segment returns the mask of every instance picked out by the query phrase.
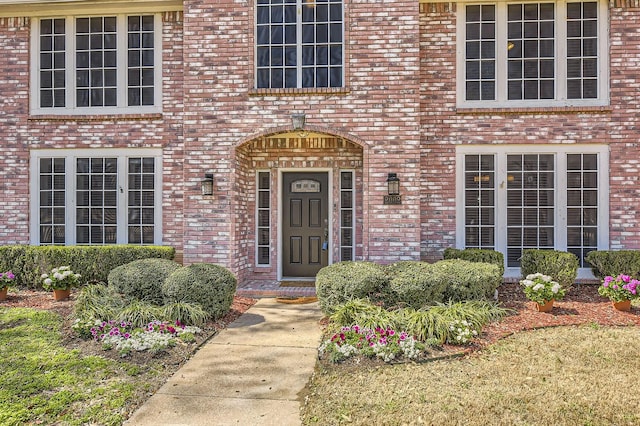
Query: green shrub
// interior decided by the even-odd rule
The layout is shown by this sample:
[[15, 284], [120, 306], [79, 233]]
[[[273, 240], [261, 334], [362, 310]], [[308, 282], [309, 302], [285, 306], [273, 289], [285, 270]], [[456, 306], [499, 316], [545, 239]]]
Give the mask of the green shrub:
[[586, 261], [591, 265], [591, 269], [594, 275], [602, 280], [607, 276], [611, 276], [615, 277], [620, 274], [625, 274], [637, 279], [640, 278], [640, 251], [632, 250], [621, 250], [619, 251], [592, 251], [586, 255]]
[[330, 265], [321, 269], [316, 276], [316, 293], [322, 311], [326, 314], [331, 314], [336, 306], [354, 299], [372, 299], [376, 300], [385, 299], [386, 294], [388, 298], [388, 279], [383, 267], [374, 263], [346, 261]]
[[433, 280], [432, 273], [434, 266], [426, 262], [410, 261], [406, 261], [390, 265], [386, 267], [386, 271], [389, 276], [389, 289], [394, 300], [385, 301], [385, 306], [395, 302], [400, 306], [405, 306], [417, 309], [428, 305], [432, 305], [443, 300], [446, 283], [442, 280]]
[[152, 246], [118, 245], [94, 246], [37, 246], [14, 245], [10, 246], [0, 246], [0, 271], [12, 270], [16, 275], [16, 287], [41, 288], [42, 282], [40, 275], [47, 272], [56, 267], [67, 265], [75, 272], [81, 274], [83, 281], [92, 282], [106, 282], [109, 273], [112, 269], [135, 260], [147, 258], [156, 258], [173, 259], [175, 251], [172, 247]]
[[116, 320], [119, 322], [130, 322], [133, 328], [146, 328], [151, 321], [163, 321], [163, 314], [162, 307], [155, 304], [139, 300], [133, 300], [131, 303], [121, 309], [118, 313]]
[[163, 320], [171, 322], [179, 321], [182, 325], [195, 326], [199, 326], [203, 325], [208, 317], [207, 312], [198, 304], [183, 302], [176, 302], [174, 303], [170, 303], [162, 306], [162, 314]]
[[444, 285], [444, 289], [443, 300], [450, 301], [480, 300], [493, 298], [495, 291], [502, 282], [502, 275], [498, 266], [487, 263], [471, 262], [459, 259], [452, 259], [450, 260], [443, 260], [433, 264], [431, 280], [435, 281], [433, 285]]
[[74, 305], [74, 314], [76, 318], [93, 318], [108, 321], [116, 318], [119, 311], [123, 308], [125, 304], [123, 299], [114, 289], [103, 284], [96, 284], [83, 287], [79, 292]]
[[170, 260], [164, 259], [141, 259], [126, 264], [113, 269], [108, 276], [108, 283], [118, 292], [124, 295], [125, 298], [130, 301], [135, 299], [159, 305], [164, 301], [162, 290], [162, 286], [166, 278], [173, 272], [181, 268], [179, 264]]
[[233, 274], [227, 269], [218, 265], [201, 263], [187, 266], [173, 271], [167, 278], [162, 286], [162, 291], [166, 302], [187, 302], [199, 304], [213, 319], [218, 319], [227, 313], [231, 306], [236, 289], [237, 281]]
[[489, 263], [494, 264], [500, 268], [501, 275], [504, 275], [504, 255], [500, 252], [494, 250], [484, 249], [463, 249], [447, 248], [444, 252], [444, 260], [459, 259], [475, 262]]
[[538, 272], [550, 276], [561, 285], [564, 289], [569, 290], [574, 283], [577, 276], [578, 266], [578, 259], [574, 254], [566, 252], [551, 250], [527, 249], [523, 251], [521, 259], [521, 273], [523, 278], [530, 274], [533, 274]]

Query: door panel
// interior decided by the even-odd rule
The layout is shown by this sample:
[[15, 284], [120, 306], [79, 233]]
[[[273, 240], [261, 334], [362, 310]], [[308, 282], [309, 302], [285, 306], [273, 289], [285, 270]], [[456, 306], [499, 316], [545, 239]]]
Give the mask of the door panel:
[[283, 173], [283, 220], [283, 241], [282, 272], [284, 277], [314, 277], [319, 270], [328, 264], [328, 173], [297, 172]]

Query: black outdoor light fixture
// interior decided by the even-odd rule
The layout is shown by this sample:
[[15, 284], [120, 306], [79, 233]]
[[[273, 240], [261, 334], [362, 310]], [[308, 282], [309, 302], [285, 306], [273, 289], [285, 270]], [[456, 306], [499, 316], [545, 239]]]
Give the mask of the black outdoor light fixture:
[[383, 199], [383, 205], [398, 205], [402, 204], [400, 192], [400, 179], [398, 178], [396, 173], [388, 173], [387, 182], [387, 191], [388, 195], [385, 195]]
[[201, 182], [201, 191], [203, 196], [209, 196], [213, 195], [213, 174], [211, 173], [206, 173], [204, 178]]
[[388, 173], [387, 181], [388, 189], [388, 195], [399, 195], [400, 193], [400, 179], [398, 178], [396, 173]]

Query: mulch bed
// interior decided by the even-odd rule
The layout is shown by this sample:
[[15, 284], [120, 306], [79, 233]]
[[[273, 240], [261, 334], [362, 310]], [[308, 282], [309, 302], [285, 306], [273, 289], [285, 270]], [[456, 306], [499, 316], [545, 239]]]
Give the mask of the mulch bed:
[[[605, 326], [619, 326], [640, 325], [640, 306], [632, 306], [631, 312], [622, 312], [614, 309], [610, 301], [597, 293], [598, 285], [576, 285], [567, 294], [564, 299], [555, 302], [553, 310], [549, 313], [538, 312], [535, 307], [535, 303], [526, 299], [519, 283], [506, 283], [500, 286], [498, 300], [503, 306], [512, 310], [511, 314], [499, 322], [486, 326], [480, 337], [471, 344], [464, 347], [447, 345], [442, 352], [433, 354], [435, 357], [464, 354], [475, 351], [519, 331], [530, 330], [546, 327], [575, 325], [595, 323]], [[71, 300], [55, 302], [50, 292], [23, 290], [17, 292], [10, 292], [6, 301], [0, 302], [0, 307], [29, 307], [49, 310], [57, 312], [69, 321], [73, 308], [75, 294], [72, 294]], [[252, 306], [257, 301], [249, 298], [235, 297], [231, 310], [226, 316], [215, 322], [207, 324], [202, 335], [198, 336], [199, 343], [207, 340], [219, 330], [225, 327]], [[65, 339], [69, 345], [83, 342], [69, 334]], [[188, 355], [183, 353], [179, 358], [183, 359]]]
[[605, 326], [619, 326], [640, 325], [640, 307], [634, 305], [629, 313], [615, 310], [609, 300], [599, 295], [597, 291], [598, 285], [577, 285], [570, 289], [562, 300], [554, 302], [553, 310], [547, 314], [536, 311], [535, 303], [530, 301], [525, 297], [521, 287], [517, 282], [500, 285], [498, 299], [502, 306], [513, 310], [513, 313], [497, 323], [491, 324], [484, 328], [481, 337], [475, 345], [475, 348], [485, 346], [507, 336], [520, 331], [536, 329], [545, 327], [577, 325], [594, 323]]

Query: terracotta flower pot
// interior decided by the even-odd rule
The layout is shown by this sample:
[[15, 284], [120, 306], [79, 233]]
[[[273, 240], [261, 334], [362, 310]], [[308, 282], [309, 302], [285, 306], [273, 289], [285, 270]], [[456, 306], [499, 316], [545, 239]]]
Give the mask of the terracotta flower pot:
[[554, 300], [552, 299], [543, 304], [537, 303], [536, 301], [536, 305], [537, 311], [542, 312], [550, 312], [553, 308], [553, 306]]
[[70, 295], [70, 289], [54, 289], [53, 292], [55, 301], [61, 301], [67, 299]]
[[614, 309], [621, 311], [630, 311], [631, 307], [631, 301], [629, 300], [625, 300], [618, 302], [612, 301], [612, 306], [613, 304]]
[[0, 301], [2, 301], [6, 300], [7, 296], [8, 287], [3, 287], [5, 288], [0, 289]]

